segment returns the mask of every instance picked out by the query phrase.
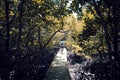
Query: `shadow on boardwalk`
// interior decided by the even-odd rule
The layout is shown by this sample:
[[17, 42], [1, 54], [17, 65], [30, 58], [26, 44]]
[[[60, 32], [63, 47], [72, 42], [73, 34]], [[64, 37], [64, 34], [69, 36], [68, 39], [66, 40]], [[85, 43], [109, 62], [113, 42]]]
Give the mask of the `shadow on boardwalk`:
[[67, 56], [66, 58], [67, 54], [66, 49], [64, 48], [62, 49], [60, 49], [57, 54], [54, 60], [51, 65], [46, 74], [46, 76], [44, 80], [71, 80], [70, 77], [69, 72], [67, 66]]

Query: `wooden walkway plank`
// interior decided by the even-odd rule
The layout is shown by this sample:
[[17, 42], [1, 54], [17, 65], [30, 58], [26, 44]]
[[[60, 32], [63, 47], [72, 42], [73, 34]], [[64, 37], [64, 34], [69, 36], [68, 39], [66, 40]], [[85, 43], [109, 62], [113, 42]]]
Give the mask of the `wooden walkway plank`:
[[71, 80], [67, 66], [67, 51], [64, 47], [63, 49], [60, 49], [57, 54], [51, 65], [46, 74], [46, 76], [44, 80]]

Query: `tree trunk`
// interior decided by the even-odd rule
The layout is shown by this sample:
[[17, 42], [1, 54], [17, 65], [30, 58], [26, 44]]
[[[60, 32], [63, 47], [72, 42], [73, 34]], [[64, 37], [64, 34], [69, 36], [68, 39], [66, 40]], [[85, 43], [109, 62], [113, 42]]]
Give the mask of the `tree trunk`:
[[[2, 76], [2, 80], [9, 80], [10, 64], [10, 31], [9, 18], [9, 0], [5, 0], [5, 23], [6, 31], [6, 35], [5, 44], [6, 42], [5, 47], [5, 51], [4, 56], [5, 54], [3, 61], [4, 65], [3, 63], [4, 66]], [[6, 65], [7, 65], [7, 66], [6, 67]]]
[[101, 23], [102, 26], [104, 30], [105, 38], [108, 49], [109, 57], [111, 60], [112, 52], [111, 54], [112, 50], [110, 40], [111, 40], [108, 33], [107, 28], [107, 24], [106, 24], [104, 19], [102, 15], [101, 16], [101, 12], [100, 12], [98, 7], [95, 2], [95, 0], [93, 4], [93, 5], [98, 16], [99, 16]]
[[[23, 28], [22, 22], [23, 10], [22, 11], [23, 7], [23, 2], [22, 2], [19, 7], [19, 30], [17, 43], [17, 50], [19, 53], [20, 50], [21, 40], [22, 30], [22, 26]], [[23, 0], [21, 0], [21, 1], [22, 1]]]
[[[113, 27], [113, 45], [114, 45], [114, 54], [113, 54], [115, 57], [117, 61], [120, 61], [119, 52], [118, 52], [118, 28], [119, 28], [119, 9], [118, 8], [119, 8], [119, 5], [120, 5], [119, 2], [116, 1], [115, 0], [112, 6], [113, 6], [113, 10], [112, 10], [113, 12], [112, 13], [113, 13], [113, 24], [114, 24], [114, 27]], [[118, 10], [117, 9], [118, 9]]]
[[5, 51], [8, 53], [10, 50], [10, 43], [9, 45], [10, 39], [10, 31], [9, 18], [9, 0], [5, 0], [5, 20], [6, 32], [6, 40]]
[[[108, 47], [109, 58], [111, 59], [112, 55], [115, 57], [115, 61], [116, 59], [119, 63], [120, 58], [118, 52], [118, 29], [119, 23], [118, 19], [119, 21], [118, 16], [115, 15], [119, 15], [118, 11], [120, 11], [116, 9], [118, 9], [118, 6], [120, 3], [115, 1], [113, 3], [113, 13], [114, 19], [113, 23], [114, 21], [113, 25], [114, 23], [113, 32], [113, 40], [114, 50], [114, 54], [112, 51], [111, 45], [112, 45], [110, 41], [111, 40], [107, 31], [107, 24], [106, 24], [104, 19], [102, 15], [101, 16], [101, 12], [100, 12], [98, 7], [95, 2], [95, 0], [94, 0], [94, 4], [93, 5], [97, 13], [100, 18], [101, 23], [103, 28], [105, 32], [105, 35], [106, 43]], [[117, 3], [114, 3], [115, 2]]]
[[41, 30], [39, 26], [38, 28], [38, 36], [39, 48], [41, 49], [42, 46], [41, 41]]

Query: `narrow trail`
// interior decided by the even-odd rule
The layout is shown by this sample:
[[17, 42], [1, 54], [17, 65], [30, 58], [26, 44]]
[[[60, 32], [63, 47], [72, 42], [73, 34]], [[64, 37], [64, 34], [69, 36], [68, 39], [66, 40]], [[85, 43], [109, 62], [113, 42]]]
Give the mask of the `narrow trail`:
[[46, 74], [46, 76], [44, 80], [71, 80], [67, 66], [67, 50], [65, 48], [61, 48], [58, 52], [56, 56], [51, 65]]
[[[58, 52], [56, 56], [51, 64], [51, 65], [48, 70], [46, 74], [46, 76], [44, 80], [94, 80], [95, 75], [90, 72], [88, 68], [88, 71], [86, 68], [90, 66], [92, 64], [92, 60], [88, 60], [90, 59], [80, 62], [82, 63], [77, 63], [73, 61], [75, 60], [70, 59], [70, 61], [67, 61], [67, 56], [70, 52], [65, 49], [67, 48], [61, 48]], [[71, 61], [75, 63], [74, 64], [72, 63], [71, 62]]]

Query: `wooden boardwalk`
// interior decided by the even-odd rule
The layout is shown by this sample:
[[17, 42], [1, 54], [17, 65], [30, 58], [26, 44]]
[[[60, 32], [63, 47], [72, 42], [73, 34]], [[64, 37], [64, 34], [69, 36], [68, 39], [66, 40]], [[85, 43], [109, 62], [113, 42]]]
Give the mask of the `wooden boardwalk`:
[[65, 48], [61, 49], [60, 49], [57, 54], [51, 65], [46, 74], [46, 76], [44, 80], [71, 80], [67, 66], [67, 52]]
[[95, 74], [91, 73], [90, 71], [85, 69], [87, 67], [92, 64], [93, 59], [92, 61], [92, 59], [87, 59], [83, 61], [80, 63], [75, 63], [77, 62], [72, 63], [67, 61], [67, 53], [70, 53], [68, 52], [67, 51], [64, 47], [64, 49], [60, 49], [57, 54], [51, 65], [46, 74], [46, 76], [44, 80], [84, 80], [82, 79], [87, 80], [94, 80]]

